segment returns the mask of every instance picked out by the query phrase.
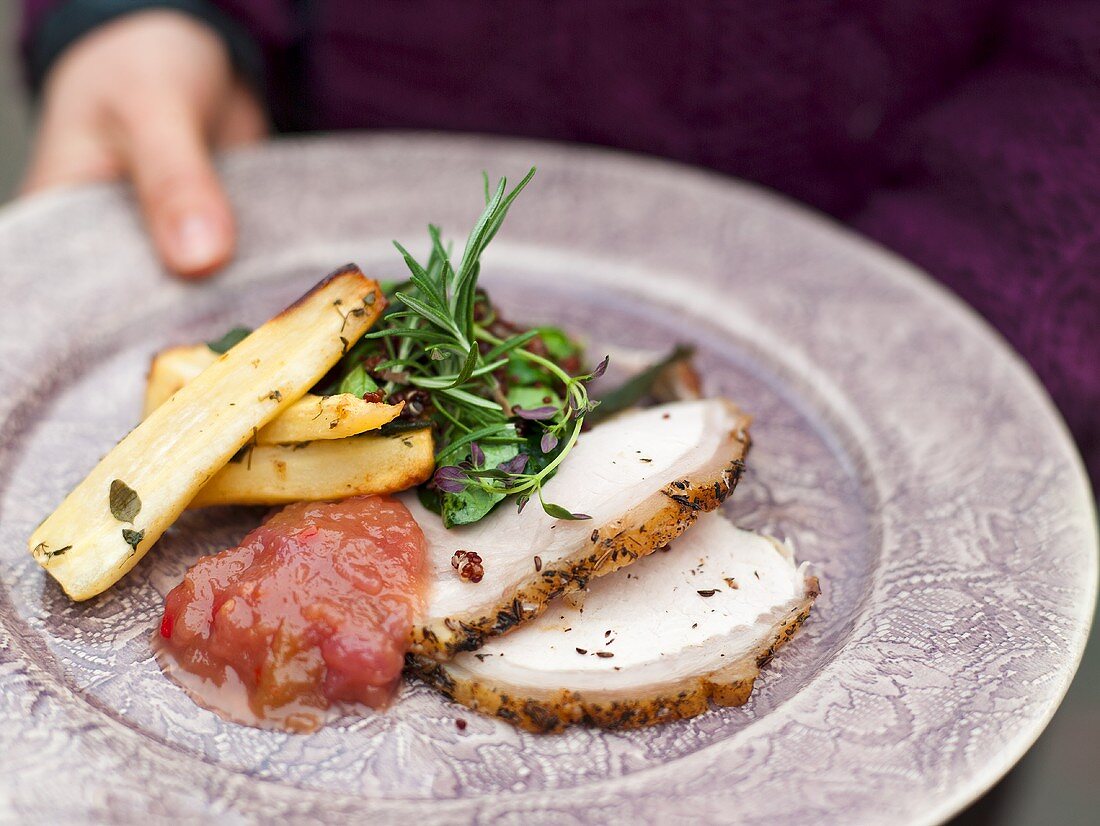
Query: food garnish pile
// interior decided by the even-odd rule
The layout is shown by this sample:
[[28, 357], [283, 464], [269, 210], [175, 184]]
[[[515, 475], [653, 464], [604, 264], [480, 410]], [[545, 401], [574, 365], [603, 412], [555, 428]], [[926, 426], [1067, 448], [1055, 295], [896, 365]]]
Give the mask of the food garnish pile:
[[819, 589], [785, 544], [737, 528], [715, 513], [744, 472], [750, 420], [731, 400], [704, 397], [687, 347], [666, 354], [615, 354], [623, 383], [607, 389], [609, 357], [589, 361], [580, 342], [558, 327], [525, 327], [508, 321], [479, 284], [481, 256], [534, 171], [512, 189], [485, 181], [485, 208], [458, 255], [432, 225], [424, 262], [396, 243], [410, 274], [406, 282], [378, 284], [353, 265], [342, 267], [260, 328], [232, 330], [216, 342], [167, 349], [154, 357], [147, 383], [144, 418], [91, 472], [29, 538], [29, 551], [75, 601], [94, 597], [125, 577], [185, 509], [215, 505], [282, 505], [236, 547], [199, 559], [167, 597], [154, 644], [160, 664], [199, 702], [241, 723], [302, 731], [359, 706], [386, 707], [405, 673], [416, 675], [457, 702], [533, 731], [550, 732], [575, 724], [627, 728], [695, 716], [713, 706], [745, 703], [761, 665], [799, 628]]

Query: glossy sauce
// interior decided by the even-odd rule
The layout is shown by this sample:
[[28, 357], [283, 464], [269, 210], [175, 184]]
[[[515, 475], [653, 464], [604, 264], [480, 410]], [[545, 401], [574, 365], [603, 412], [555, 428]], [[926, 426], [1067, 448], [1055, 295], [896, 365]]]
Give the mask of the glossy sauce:
[[385, 707], [397, 689], [411, 626], [422, 609], [427, 575], [424, 537], [403, 504], [388, 497], [366, 496], [333, 503], [299, 503], [285, 507], [244, 538], [240, 546], [199, 560], [167, 597], [155, 648], [163, 668], [174, 675], [198, 702], [236, 721], [295, 730], [311, 730], [344, 703], [361, 703], [374, 708]]

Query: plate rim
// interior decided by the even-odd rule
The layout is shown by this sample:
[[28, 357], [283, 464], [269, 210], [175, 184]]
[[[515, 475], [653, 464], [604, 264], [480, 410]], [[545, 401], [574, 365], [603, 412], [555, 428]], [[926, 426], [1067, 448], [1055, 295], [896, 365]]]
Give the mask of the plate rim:
[[[228, 171], [275, 155], [321, 144], [337, 147], [348, 145], [356, 152], [377, 143], [394, 144], [412, 141], [420, 145], [479, 144], [496, 153], [525, 147], [555, 161], [572, 156], [601, 157], [604, 162], [647, 175], [655, 172], [680, 179], [690, 177], [721, 187], [735, 187], [757, 200], [780, 205], [784, 211], [798, 213], [800, 219], [814, 223], [829, 236], [831, 243], [846, 245], [853, 255], [874, 261], [877, 273], [913, 287], [931, 298], [971, 335], [980, 337], [1009, 364], [1015, 386], [1028, 390], [1031, 401], [1040, 407], [1058, 442], [1059, 452], [1074, 470], [1075, 483], [1083, 489], [1086, 527], [1091, 527], [1093, 546], [1089, 557], [1088, 590], [1079, 607], [1082, 630], [1075, 634], [1072, 660], [1052, 701], [1048, 703], [1042, 716], [1029, 719], [1013, 740], [1013, 748], [985, 761], [985, 772], [975, 772], [967, 782], [957, 784], [955, 793], [928, 813], [927, 822], [936, 822], [955, 814], [994, 785], [1033, 745], [1059, 706], [1079, 666], [1089, 637], [1090, 619], [1096, 609], [1098, 564], [1097, 543], [1098, 526], [1097, 507], [1083, 463], [1065, 421], [1031, 367], [976, 310], [924, 271], [878, 243], [861, 236], [834, 219], [779, 193], [699, 167], [600, 147], [581, 146], [519, 138], [464, 134], [387, 131], [364, 135], [316, 136], [284, 138], [260, 147], [232, 151], [219, 161]], [[117, 199], [124, 188], [117, 184], [98, 184], [43, 193], [0, 208], [0, 235], [13, 225], [90, 198]], [[635, 773], [641, 776], [659, 766]], [[539, 793], [523, 792], [520, 797]]]

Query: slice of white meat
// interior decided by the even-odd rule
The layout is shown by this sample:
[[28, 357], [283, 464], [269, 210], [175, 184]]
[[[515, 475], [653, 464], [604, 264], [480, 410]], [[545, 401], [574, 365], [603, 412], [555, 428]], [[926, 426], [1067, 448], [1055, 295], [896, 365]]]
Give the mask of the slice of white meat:
[[707, 517], [663, 553], [655, 553], [620, 572], [591, 583], [581, 607], [570, 607], [565, 599], [552, 604], [547, 612], [514, 633], [488, 641], [479, 651], [462, 653], [447, 663], [414, 657], [413, 670], [456, 701], [485, 713], [499, 716], [531, 731], [556, 731], [575, 723], [625, 729], [694, 716], [715, 705], [740, 705], [747, 700], [760, 667], [798, 630], [818, 592], [817, 580], [794, 562], [790, 549], [776, 540], [736, 528], [718, 515]]
[[[507, 502], [478, 523], [449, 530], [410, 493], [403, 499], [426, 535], [431, 572], [426, 619], [413, 630], [410, 651], [442, 659], [479, 646], [485, 637], [502, 633], [540, 614], [550, 599], [585, 587], [592, 578], [608, 574], [668, 543], [693, 523], [699, 513], [715, 509], [729, 495], [743, 471], [750, 419], [728, 400], [713, 399], [678, 403], [622, 414], [584, 434], [554, 477], [544, 487], [545, 500], [591, 515], [590, 520], [572, 521], [552, 518], [533, 501], [520, 514]], [[476, 584], [462, 579], [450, 562], [457, 550], [475, 552], [483, 559], [484, 578]]]

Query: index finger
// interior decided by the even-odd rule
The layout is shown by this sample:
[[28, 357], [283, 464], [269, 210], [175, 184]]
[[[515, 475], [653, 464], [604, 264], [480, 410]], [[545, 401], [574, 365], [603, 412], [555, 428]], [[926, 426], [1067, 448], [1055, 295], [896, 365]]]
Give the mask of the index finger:
[[152, 112], [147, 111], [126, 126], [123, 151], [136, 193], [155, 245], [167, 266], [183, 277], [205, 277], [222, 266], [231, 258], [235, 243], [235, 224], [228, 200], [215, 170], [198, 114], [184, 106], [159, 101]]

